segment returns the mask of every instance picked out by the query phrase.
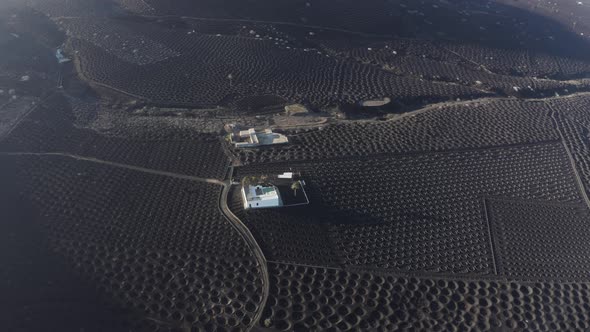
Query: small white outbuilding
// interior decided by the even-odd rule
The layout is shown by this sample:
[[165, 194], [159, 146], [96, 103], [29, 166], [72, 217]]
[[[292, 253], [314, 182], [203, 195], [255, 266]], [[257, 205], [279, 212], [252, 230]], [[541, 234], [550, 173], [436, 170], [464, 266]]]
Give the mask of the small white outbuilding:
[[293, 172], [285, 172], [283, 173], [278, 175], [277, 178], [280, 179], [292, 179], [293, 177]]

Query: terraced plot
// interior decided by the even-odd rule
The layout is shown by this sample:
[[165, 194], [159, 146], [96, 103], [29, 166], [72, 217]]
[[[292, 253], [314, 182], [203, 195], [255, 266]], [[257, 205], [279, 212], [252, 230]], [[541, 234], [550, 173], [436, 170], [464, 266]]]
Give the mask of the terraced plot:
[[0, 142], [0, 151], [5, 152], [60, 153], [76, 155], [159, 170], [213, 178], [223, 178], [229, 161], [222, 149], [220, 139], [212, 135], [191, 132], [175, 131], [148, 132], [146, 136], [137, 135], [133, 138], [108, 136], [108, 133], [98, 134], [92, 130], [76, 128], [74, 115], [66, 98], [61, 95], [57, 94], [35, 110], [5, 139]]
[[362, 330], [413, 331], [417, 330], [446, 331], [480, 330], [579, 331], [587, 330], [590, 326], [586, 300], [590, 295], [589, 283], [525, 282], [510, 282], [498, 280], [481, 280], [431, 279], [328, 268], [302, 266], [287, 264], [270, 264], [272, 286], [267, 308], [261, 322], [269, 322], [268, 326], [281, 331], [301, 331], [318, 328], [325, 330]]
[[[309, 102], [318, 107], [339, 104], [353, 104], [366, 99], [392, 97], [399, 103], [415, 104], [459, 98], [475, 98], [492, 94], [528, 96], [542, 96], [588, 88], [577, 83], [538, 79], [530, 76], [580, 77], [590, 70], [588, 62], [577, 58], [565, 59], [543, 53], [536, 54], [533, 63], [526, 51], [512, 51], [525, 59], [521, 72], [507, 71], [498, 63], [508, 51], [492, 48], [486, 53], [472, 45], [437, 42], [373, 37], [368, 42], [356, 35], [340, 31], [321, 32], [318, 36], [308, 28], [255, 21], [192, 19], [169, 19], [165, 21], [146, 18], [137, 19], [130, 18], [104, 18], [96, 20], [66, 18], [60, 21], [61, 26], [68, 31], [72, 48], [79, 56], [82, 73], [90, 80], [159, 104], [208, 107], [223, 104], [229, 98], [242, 98], [254, 95], [274, 95], [291, 102]], [[488, 66], [497, 73], [490, 72]], [[230, 73], [234, 79], [228, 80]]]
[[[338, 254], [345, 266], [386, 269], [396, 271], [488, 275], [496, 273], [490, 239], [489, 225], [484, 212], [484, 198], [490, 196], [583, 204], [584, 200], [577, 183], [572, 165], [561, 141], [540, 144], [453, 152], [374, 156], [371, 160], [364, 158], [296, 163], [276, 163], [236, 168], [237, 177], [260, 174], [279, 174], [286, 170], [300, 172], [307, 185], [306, 190], [312, 202], [306, 214], [295, 211], [272, 212], [262, 211], [244, 213], [242, 219], [251, 227], [270, 256], [289, 257], [289, 262], [311, 264], [315, 256], [298, 256], [290, 253], [294, 248], [272, 245], [274, 240], [291, 233], [290, 228], [306, 229], [307, 222], [326, 225], [316, 230], [321, 236], [329, 238], [332, 251]], [[325, 257], [325, 250], [316, 250], [315, 257]], [[274, 219], [285, 221], [284, 227], [272, 223]], [[265, 224], [257, 220], [269, 220]]]
[[330, 242], [329, 231], [329, 224], [335, 217], [328, 214], [322, 214], [314, 209], [310, 212], [306, 207], [299, 208], [295, 207], [288, 210], [274, 209], [259, 211], [255, 210], [244, 212], [239, 189], [234, 188], [230, 199], [231, 209], [246, 225], [252, 232], [256, 239], [265, 239], [259, 242], [267, 260], [287, 262], [304, 262], [308, 264], [324, 266], [339, 266], [341, 261]]
[[282, 161], [313, 160], [338, 157], [367, 156], [388, 153], [401, 153], [425, 151], [435, 151], [510, 145], [555, 140], [561, 139], [550, 116], [551, 110], [545, 103], [514, 100], [485, 100], [478, 102], [471, 102], [431, 107], [423, 111], [395, 120], [378, 122], [350, 123], [331, 125], [322, 128], [290, 134], [290, 145], [256, 150], [233, 151], [243, 164]]
[[538, 202], [499, 200], [486, 200], [487, 215], [493, 230], [493, 236], [497, 253], [498, 273], [513, 278], [575, 281], [580, 280], [587, 280], [590, 269], [588, 265], [590, 249], [587, 245], [589, 236], [588, 222], [590, 216], [587, 205], [561, 205], [545, 204]]
[[85, 278], [92, 280], [104, 293], [139, 315], [139, 331], [156, 330], [163, 326], [212, 330], [218, 328], [243, 330], [251, 324], [262, 302], [261, 271], [245, 242], [218, 210], [221, 186], [167, 177], [60, 157], [13, 157], [2, 157], [2, 164], [10, 165], [24, 198], [29, 201], [38, 213], [37, 222], [43, 226], [43, 234], [52, 248], [79, 270]]
[[[339, 103], [354, 103], [364, 99], [379, 98], [393, 93], [402, 102], [412, 102], [423, 99], [438, 100], [484, 96], [490, 93], [465, 86], [442, 84], [393, 74], [378, 68], [327, 56], [307, 48], [282, 47], [268, 37], [203, 34], [195, 31], [189, 24], [180, 35], [179, 29], [166, 28], [153, 22], [134, 23], [111, 21], [101, 23], [136, 30], [150, 36], [150, 40], [166, 46], [181, 55], [149, 65], [137, 65], [121, 60], [121, 58], [132, 57], [134, 50], [141, 50], [142, 45], [127, 45], [124, 50], [101, 48], [82, 39], [87, 33], [78, 34], [72, 33], [72, 47], [79, 55], [82, 73], [90, 80], [115, 88], [158, 104], [208, 107], [220, 105], [228, 96], [275, 95], [292, 102], [308, 101], [319, 107]], [[84, 23], [68, 20], [67, 24], [86, 29]], [[231, 82], [227, 79], [230, 74], [234, 77]], [[120, 52], [131, 55], [123, 57]]]

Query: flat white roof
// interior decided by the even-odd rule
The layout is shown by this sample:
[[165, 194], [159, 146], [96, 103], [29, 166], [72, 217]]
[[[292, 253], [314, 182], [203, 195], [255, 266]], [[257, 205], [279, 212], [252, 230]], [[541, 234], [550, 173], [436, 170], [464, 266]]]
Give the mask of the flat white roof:
[[256, 200], [269, 200], [278, 198], [278, 194], [277, 189], [273, 186], [251, 185], [247, 185], [246, 194], [247, 200], [251, 201]]

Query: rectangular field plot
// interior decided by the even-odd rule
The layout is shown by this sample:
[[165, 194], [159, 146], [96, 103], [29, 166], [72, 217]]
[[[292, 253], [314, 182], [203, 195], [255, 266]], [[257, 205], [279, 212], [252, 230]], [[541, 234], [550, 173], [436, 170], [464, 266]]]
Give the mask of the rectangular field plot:
[[[355, 158], [296, 163], [279, 163], [241, 167], [236, 170], [237, 177], [253, 174], [270, 174], [286, 170], [300, 172], [311, 202], [308, 208], [323, 213], [322, 223], [329, 224], [330, 244], [344, 265], [351, 266], [388, 269], [392, 271], [483, 275], [495, 273], [489, 227], [485, 217], [483, 199], [488, 196], [522, 199], [583, 204], [572, 166], [560, 141], [539, 144], [464, 151], [381, 156], [373, 159]], [[301, 220], [298, 227], [307, 227]], [[283, 213], [289, 213], [287, 207]]]
[[295, 206], [284, 208], [254, 209], [244, 210], [239, 189], [234, 189], [230, 194], [230, 208], [246, 225], [254, 235], [269, 261], [294, 262], [302, 264], [328, 266], [339, 266], [338, 257], [334, 252], [329, 240], [330, 217], [324, 215], [312, 204]]
[[486, 203], [487, 214], [492, 228], [498, 273], [512, 278], [525, 279], [564, 280], [587, 280], [590, 273], [590, 215], [586, 206], [579, 204], [547, 204], [543, 202], [515, 201], [488, 199]]

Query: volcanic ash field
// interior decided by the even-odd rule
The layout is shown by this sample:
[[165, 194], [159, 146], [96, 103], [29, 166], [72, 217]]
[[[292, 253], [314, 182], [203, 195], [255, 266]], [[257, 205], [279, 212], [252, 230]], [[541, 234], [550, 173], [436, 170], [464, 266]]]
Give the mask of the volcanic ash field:
[[[586, 331], [590, 329], [590, 69], [590, 3], [560, 0], [548, 4], [531, 1], [347, 1], [302, 1], [80, 0], [31, 0], [0, 3], [0, 249], [3, 269], [0, 275], [0, 330], [5, 331], [491, 331]], [[240, 183], [293, 171], [303, 183], [308, 205], [244, 210]], [[240, 148], [231, 143], [231, 132], [238, 129], [270, 129], [289, 138], [286, 144]]]

